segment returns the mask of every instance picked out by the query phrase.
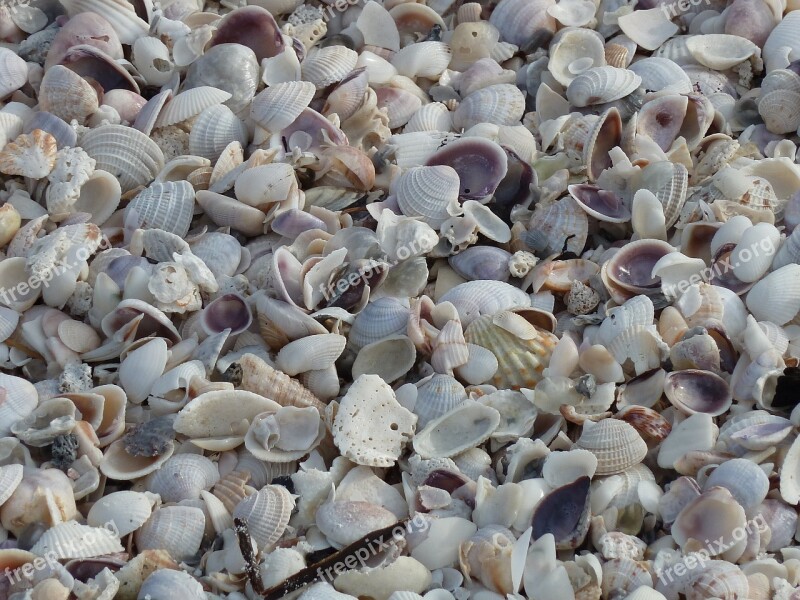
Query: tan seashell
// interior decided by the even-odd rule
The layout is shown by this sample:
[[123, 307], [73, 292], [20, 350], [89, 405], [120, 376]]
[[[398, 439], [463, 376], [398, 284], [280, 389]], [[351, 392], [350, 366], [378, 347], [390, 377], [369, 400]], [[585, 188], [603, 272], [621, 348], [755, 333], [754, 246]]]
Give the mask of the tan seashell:
[[596, 475], [611, 475], [622, 472], [641, 462], [647, 452], [647, 445], [636, 430], [630, 424], [614, 419], [604, 419], [595, 424], [588, 420], [584, 424], [584, 430], [575, 445], [594, 453], [598, 460]]
[[205, 515], [201, 509], [196, 507], [175, 505], [162, 507], [154, 511], [146, 523], [134, 533], [137, 549], [142, 550], [165, 550], [175, 561], [189, 561], [199, 550], [205, 528]]
[[64, 473], [56, 469], [35, 470], [24, 468], [22, 480], [0, 509], [0, 517], [3, 527], [17, 536], [30, 524], [37, 522], [53, 525], [76, 518], [77, 514], [71, 482]]
[[497, 45], [500, 33], [492, 24], [485, 21], [476, 20], [472, 22], [462, 22], [455, 28], [449, 41], [452, 54], [449, 68], [456, 71], [464, 71], [477, 62], [484, 59], [489, 59], [492, 51]]
[[149, 474], [159, 468], [174, 453], [174, 444], [170, 441], [166, 451], [156, 456], [134, 456], [125, 451], [125, 440], [117, 440], [107, 447], [99, 467], [100, 471], [109, 478], [124, 481], [134, 480]]
[[241, 370], [241, 380], [239, 384], [240, 389], [258, 394], [272, 399], [282, 406], [295, 406], [299, 408], [313, 407], [321, 411], [325, 411], [325, 405], [297, 380], [272, 367], [256, 355], [250, 354], [245, 354], [235, 363], [237, 370]]
[[205, 190], [198, 190], [195, 197], [197, 202], [212, 221], [220, 226], [228, 226], [248, 236], [255, 236], [263, 233], [266, 216], [263, 212], [251, 206], [220, 194]]
[[260, 551], [264, 552], [273, 548], [285, 531], [295, 504], [294, 498], [285, 487], [277, 485], [268, 485], [256, 493], [244, 498], [236, 507], [232, 513], [232, 517], [242, 519], [247, 523], [249, 532], [258, 545]]
[[336, 334], [321, 334], [310, 336], [291, 342], [282, 348], [276, 358], [276, 364], [279, 369], [291, 376], [313, 370], [325, 369], [333, 365], [344, 349], [347, 339], [343, 336]]
[[41, 83], [39, 98], [40, 109], [55, 115], [68, 123], [74, 119], [83, 125], [90, 116], [98, 110], [99, 105], [97, 92], [88, 82], [75, 72], [62, 65], [56, 65], [47, 70]]
[[417, 417], [399, 404], [392, 389], [376, 375], [362, 375], [352, 384], [340, 403], [333, 419], [332, 430], [334, 442], [342, 454], [358, 464], [370, 466], [391, 466], [398, 458], [404, 445], [413, 434], [416, 425]]
[[[334, 547], [341, 548], [349, 545], [368, 533], [390, 526], [396, 522], [397, 517], [387, 509], [379, 505], [364, 501], [342, 500], [323, 503], [316, 512], [316, 525]], [[340, 525], [347, 522], [350, 526], [345, 528]]]
[[43, 130], [37, 129], [29, 134], [22, 134], [13, 141], [6, 144], [0, 155], [0, 172], [9, 175], [18, 175], [35, 179], [45, 178], [52, 171], [55, 161], [57, 148], [55, 138]]

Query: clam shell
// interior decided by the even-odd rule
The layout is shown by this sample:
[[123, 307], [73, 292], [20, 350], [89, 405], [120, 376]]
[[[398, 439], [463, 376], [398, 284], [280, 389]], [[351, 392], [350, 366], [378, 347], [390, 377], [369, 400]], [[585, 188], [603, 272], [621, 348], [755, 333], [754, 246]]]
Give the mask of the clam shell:
[[124, 438], [109, 445], [104, 454], [103, 459], [99, 466], [99, 470], [110, 479], [125, 481], [137, 479], [154, 471], [170, 457], [174, 451], [174, 443], [170, 441], [166, 442], [161, 452], [153, 456], [135, 456], [126, 451], [125, 440]]
[[418, 417], [418, 427], [422, 430], [430, 421], [439, 417], [450, 411], [467, 399], [467, 394], [463, 386], [453, 376], [436, 373], [432, 377], [417, 385], [417, 395], [413, 410]]
[[75, 72], [62, 65], [55, 65], [46, 72], [41, 83], [39, 99], [41, 109], [50, 113], [62, 119], [68, 123], [75, 118], [81, 125], [85, 123], [88, 117], [98, 110], [99, 105], [97, 92], [88, 82]]
[[647, 453], [647, 445], [636, 430], [626, 422], [615, 419], [604, 419], [595, 424], [586, 420], [581, 436], [575, 444], [579, 448], [592, 452], [597, 458], [597, 475], [611, 475], [622, 472], [641, 462]]
[[135, 210], [136, 216], [132, 226], [138, 229], [156, 229], [166, 231], [184, 238], [188, 232], [193, 217], [195, 192], [191, 184], [185, 181], [177, 182], [154, 183], [138, 194], [128, 205], [125, 209], [126, 222], [130, 219], [129, 214]]
[[271, 132], [277, 132], [289, 126], [309, 104], [315, 94], [315, 87], [313, 83], [301, 81], [292, 81], [271, 86], [261, 92], [254, 98], [250, 111], [250, 116], [258, 125]]
[[19, 175], [36, 179], [45, 178], [51, 171], [55, 163], [57, 145], [55, 138], [46, 132], [37, 129], [28, 134], [22, 134], [5, 145], [0, 153], [0, 172], [9, 175]]
[[422, 217], [423, 221], [435, 228], [439, 227], [458, 210], [458, 199], [460, 184], [458, 174], [452, 167], [446, 165], [420, 166], [410, 168], [400, 176], [396, 184], [397, 204], [406, 216]]
[[410, 312], [407, 301], [387, 296], [372, 301], [357, 315], [351, 326], [348, 338], [348, 346], [356, 350], [389, 336], [399, 334], [405, 331], [407, 326]]
[[4, 99], [18, 89], [25, 85], [28, 79], [28, 67], [24, 60], [14, 52], [7, 48], [3, 47], [0, 51], [0, 82], [0, 99]]
[[177, 589], [182, 590], [181, 595], [187, 600], [203, 600], [205, 593], [201, 584], [188, 573], [183, 571], [174, 570], [167, 568], [162, 568], [147, 576], [139, 589], [139, 597], [157, 600], [169, 597]]
[[548, 9], [555, 6], [555, 1], [547, 0], [539, 0], [532, 2], [520, 0], [502, 0], [492, 12], [490, 18], [490, 23], [497, 27], [502, 37], [506, 41], [522, 47], [532, 39], [544, 37], [555, 32], [557, 25], [555, 19], [549, 14]]
[[103, 16], [110, 24], [118, 36], [121, 43], [130, 45], [134, 43], [136, 39], [147, 36], [149, 28], [147, 23], [137, 16], [135, 12], [124, 5], [118, 5], [106, 6], [102, 0], [66, 0], [62, 3], [71, 17], [81, 13], [95, 13]]
[[223, 90], [208, 86], [201, 86], [185, 90], [168, 101], [161, 110], [155, 123], [154, 127], [159, 128], [180, 123], [201, 114], [206, 109], [223, 103], [231, 98], [231, 94]]
[[443, 415], [431, 421], [413, 437], [413, 448], [423, 458], [449, 458], [471, 448], [479, 446], [489, 438], [500, 423], [500, 414], [497, 410], [474, 401], [466, 400]]
[[664, 384], [664, 391], [670, 402], [680, 410], [688, 414], [703, 413], [718, 416], [728, 411], [732, 402], [730, 389], [726, 381], [712, 372], [695, 369], [688, 369], [667, 374]]
[[361, 348], [352, 367], [352, 375], [354, 379], [364, 374], [374, 374], [389, 382], [395, 381], [410, 371], [416, 359], [416, 350], [414, 344], [407, 336], [402, 335], [390, 336]]
[[130, 491], [121, 491], [108, 494], [93, 504], [87, 516], [87, 524], [93, 527], [101, 527], [108, 523], [113, 523], [118, 533], [119, 537], [123, 537], [135, 531], [148, 520], [152, 512], [153, 500], [143, 493]]
[[74, 521], [69, 521], [56, 525], [44, 532], [35, 545], [31, 548], [31, 552], [39, 556], [52, 555], [59, 559], [90, 558], [123, 551], [122, 547], [114, 533], [104, 527], [90, 527]]
[[179, 454], [171, 457], [149, 478], [148, 491], [158, 494], [165, 503], [176, 503], [183, 500], [199, 498], [201, 491], [210, 489], [219, 479], [219, 474], [217, 466], [204, 456], [193, 454]]
[[460, 284], [452, 288], [439, 298], [439, 303], [450, 302], [455, 306], [462, 324], [467, 327], [474, 321], [480, 317], [493, 315], [499, 312], [530, 306], [530, 297], [517, 287], [500, 281], [488, 281], [478, 280]]
[[226, 106], [219, 103], [204, 110], [194, 122], [189, 137], [189, 149], [191, 154], [203, 157], [215, 162], [231, 142], [238, 142], [243, 145], [247, 144], [248, 136], [245, 124]]
[[657, 57], [647, 57], [633, 63], [627, 68], [641, 77], [641, 87], [647, 92], [669, 92], [683, 94], [687, 94], [693, 91], [692, 82], [681, 66], [669, 59]]
[[606, 62], [605, 58], [604, 39], [599, 33], [585, 28], [567, 28], [560, 31], [553, 40], [550, 46], [549, 58], [547, 66], [549, 73], [555, 78], [558, 83], [567, 88], [574, 79], [581, 73], [590, 68], [605, 66]]
[[10, 498], [22, 480], [23, 476], [23, 465], [11, 464], [0, 467], [0, 506]]
[[393, 513], [381, 506], [363, 501], [344, 501], [325, 502], [318, 510], [316, 516], [316, 525], [334, 547], [340, 548], [349, 545], [368, 533], [382, 529], [395, 523], [397, 518]]
[[0, 374], [0, 396], [4, 400], [0, 404], [0, 432], [4, 436], [8, 436], [11, 431], [11, 426], [19, 420], [24, 418], [31, 414], [38, 405], [38, 394], [36, 388], [25, 379], [5, 374]]
[[247, 524], [249, 533], [257, 543], [260, 551], [265, 552], [272, 548], [281, 537], [286, 529], [295, 503], [294, 498], [285, 487], [277, 485], [267, 485], [258, 492], [245, 498], [237, 505], [232, 514], [233, 517], [243, 519]]
[[80, 145], [87, 154], [96, 161], [96, 168], [110, 173], [119, 180], [123, 193], [150, 183], [164, 166], [164, 156], [160, 148], [147, 136], [135, 129], [119, 125], [107, 124], [88, 131], [80, 140]]
[[435, 41], [423, 41], [418, 43], [409, 45], [401, 49], [392, 56], [391, 63], [398, 70], [399, 74], [414, 79], [418, 77], [432, 79], [437, 79], [448, 66], [451, 60], [452, 54], [450, 47], [446, 43]]
[[456, 129], [467, 129], [479, 123], [491, 123], [499, 125], [514, 125], [518, 124], [525, 110], [525, 98], [521, 91], [514, 85], [508, 84], [496, 84], [474, 91], [460, 103], [453, 116], [453, 123]]
[[748, 309], [758, 321], [768, 321], [782, 326], [795, 317], [800, 308], [800, 265], [790, 264], [774, 271], [756, 283], [747, 294], [746, 303]]
[[631, 70], [607, 66], [592, 68], [582, 73], [572, 80], [566, 90], [567, 98], [573, 106], [582, 107], [598, 104], [602, 104], [623, 98], [638, 88], [642, 82], [641, 77]]
[[174, 560], [181, 561], [191, 560], [199, 550], [205, 528], [205, 516], [202, 509], [190, 506], [175, 506], [163, 506], [154, 511], [145, 524], [134, 533], [134, 537], [137, 547], [140, 551], [151, 549], [161, 549], [167, 551]]
[[343, 336], [336, 334], [320, 334], [306, 337], [295, 341], [288, 344], [281, 349], [276, 359], [276, 364], [279, 369], [290, 375], [295, 375], [309, 371], [325, 369], [333, 365], [344, 349], [347, 339]]
[[301, 64], [301, 70], [303, 79], [314, 84], [317, 89], [321, 89], [340, 81], [355, 68], [359, 56], [356, 52], [344, 46], [335, 45], [321, 48], [311, 53]]

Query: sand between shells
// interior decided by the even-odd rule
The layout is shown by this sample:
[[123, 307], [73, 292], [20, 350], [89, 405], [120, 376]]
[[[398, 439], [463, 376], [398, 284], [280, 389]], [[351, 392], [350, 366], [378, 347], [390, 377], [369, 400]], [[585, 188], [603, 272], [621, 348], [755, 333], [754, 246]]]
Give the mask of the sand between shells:
[[800, 364], [800, 4], [795, 0], [665, 1], [565, 0], [302, 2], [297, 0], [11, 0], [0, 12], [0, 600], [252, 600], [263, 598], [410, 600], [797, 600], [800, 596]]

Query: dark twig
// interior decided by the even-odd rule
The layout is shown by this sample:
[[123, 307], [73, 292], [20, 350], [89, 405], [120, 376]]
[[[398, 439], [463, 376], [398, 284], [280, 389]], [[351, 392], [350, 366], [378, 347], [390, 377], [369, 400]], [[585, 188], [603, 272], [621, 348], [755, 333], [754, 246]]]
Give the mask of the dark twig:
[[254, 592], [259, 595], [263, 596], [265, 592], [263, 581], [260, 575], [257, 559], [253, 552], [251, 541], [247, 524], [242, 518], [234, 518], [234, 530], [237, 536], [238, 543], [240, 550], [245, 562], [245, 572], [250, 582]]

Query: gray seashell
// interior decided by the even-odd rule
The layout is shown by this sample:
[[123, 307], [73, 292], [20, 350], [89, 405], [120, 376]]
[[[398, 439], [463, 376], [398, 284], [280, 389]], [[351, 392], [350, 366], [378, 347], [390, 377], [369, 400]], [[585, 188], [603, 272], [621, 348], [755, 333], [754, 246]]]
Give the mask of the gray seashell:
[[37, 128], [47, 132], [55, 138], [59, 149], [67, 147], [75, 147], [77, 144], [77, 133], [69, 124], [55, 115], [44, 111], [37, 111], [31, 119], [26, 122], [23, 133], [30, 133]]
[[389, 336], [404, 333], [407, 327], [410, 312], [408, 301], [386, 296], [369, 303], [356, 317], [351, 327], [348, 339], [348, 346], [355, 350]]
[[488, 439], [500, 423], [500, 413], [494, 409], [474, 401], [467, 400], [441, 416], [431, 421], [413, 437], [413, 448], [423, 458], [449, 458], [471, 448], [477, 447]]
[[255, 53], [249, 48], [240, 44], [232, 43], [226, 43], [212, 47], [189, 67], [184, 84], [184, 89], [189, 89], [201, 86], [211, 86], [225, 91], [233, 95], [224, 104], [237, 114], [247, 109], [254, 95], [258, 84], [259, 68]]
[[641, 77], [641, 87], [647, 92], [666, 92], [686, 94], [693, 92], [692, 81], [681, 66], [669, 59], [656, 57], [647, 57], [631, 64], [628, 69]]
[[164, 503], [177, 503], [183, 500], [200, 498], [200, 492], [211, 488], [219, 479], [219, 472], [217, 466], [210, 460], [202, 455], [194, 454], [178, 454], [172, 456], [151, 475], [147, 488], [151, 492], [158, 494]]
[[281, 537], [286, 529], [290, 516], [295, 504], [294, 498], [285, 487], [277, 485], [267, 485], [258, 492], [245, 498], [237, 505], [232, 514], [233, 518], [241, 518], [247, 523], [249, 532], [262, 552], [269, 551]]
[[704, 492], [715, 486], [721, 486], [730, 491], [736, 501], [747, 511], [756, 507], [765, 499], [770, 487], [769, 479], [760, 466], [748, 459], [737, 458], [725, 462], [713, 470], [704, 484], [703, 488]]
[[451, 267], [461, 276], [469, 280], [492, 280], [505, 282], [509, 279], [510, 273], [508, 267], [508, 262], [511, 257], [510, 253], [500, 248], [485, 246], [473, 246], [460, 253], [450, 257], [448, 261]]
[[420, 385], [418, 385], [416, 402], [414, 406], [413, 412], [418, 415], [418, 428], [422, 429], [432, 420], [440, 417], [462, 403], [467, 399], [467, 394], [463, 385], [450, 375], [437, 373]]
[[95, 160], [97, 169], [109, 172], [119, 180], [123, 193], [150, 183], [164, 166], [164, 156], [159, 146], [147, 136], [135, 129], [119, 125], [107, 124], [90, 130], [79, 139], [79, 144], [87, 154]]
[[164, 415], [131, 427], [121, 440], [126, 452], [132, 456], [149, 457], [159, 456], [169, 452], [173, 445], [175, 434], [173, 427], [176, 415]]
[[244, 123], [235, 115], [231, 109], [223, 105], [214, 105], [204, 110], [195, 121], [189, 136], [189, 147], [191, 154], [203, 157], [215, 162], [231, 142], [238, 142], [244, 146], [248, 140], [247, 130]]
[[137, 216], [131, 225], [136, 228], [163, 230], [183, 238], [188, 233], [193, 215], [195, 191], [191, 184], [185, 181], [179, 182], [154, 183], [140, 193], [129, 203], [124, 212], [127, 224], [133, 210]]
[[180, 600], [203, 600], [207, 597], [201, 585], [196, 579], [186, 572], [169, 569], [160, 569], [150, 574], [144, 581], [139, 591], [137, 600], [175, 600], [177, 594]]
[[498, 281], [484, 281], [478, 280], [457, 285], [444, 294], [438, 302], [451, 302], [457, 309], [462, 323], [465, 328], [476, 319], [483, 315], [492, 315], [501, 311], [530, 306], [530, 297], [523, 291], [509, 284]]
[[311, 102], [315, 92], [315, 87], [312, 82], [292, 81], [271, 86], [261, 92], [254, 98], [250, 111], [250, 116], [258, 125], [271, 132], [277, 132], [289, 126]]
[[153, 96], [147, 102], [139, 111], [133, 124], [134, 128], [149, 136], [153, 129], [166, 103], [172, 98], [173, 94], [172, 90], [166, 89]]

